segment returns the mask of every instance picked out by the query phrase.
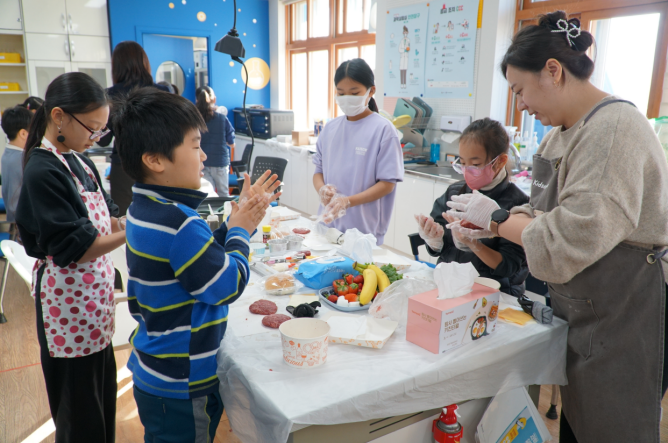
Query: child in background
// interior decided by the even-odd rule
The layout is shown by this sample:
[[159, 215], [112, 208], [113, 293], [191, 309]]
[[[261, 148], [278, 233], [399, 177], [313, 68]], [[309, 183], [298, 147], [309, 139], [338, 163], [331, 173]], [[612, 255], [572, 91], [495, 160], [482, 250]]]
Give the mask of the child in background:
[[55, 442], [80, 442], [113, 443], [115, 439], [115, 423], [117, 388], [117, 370], [112, 344], [115, 317], [114, 286], [114, 269], [109, 253], [125, 243], [124, 224], [114, 217], [119, 209], [104, 191], [94, 163], [81, 154], [105, 134], [109, 108], [105, 91], [92, 77], [80, 72], [71, 72], [59, 76], [50, 83], [46, 92], [44, 104], [33, 117], [25, 150], [23, 183], [16, 213], [16, 221], [27, 254], [38, 259], [33, 275], [33, 292], [37, 314], [37, 330], [41, 361], [51, 413], [56, 429]]
[[5, 205], [7, 222], [15, 222], [15, 214], [19, 199], [23, 176], [23, 151], [28, 137], [28, 133], [33, 115], [33, 113], [23, 106], [19, 105], [15, 107], [5, 110], [2, 116], [1, 125], [9, 141], [7, 145], [0, 161], [0, 171], [2, 179], [2, 197]]
[[30, 111], [34, 114], [43, 104], [44, 100], [39, 97], [33, 96], [29, 96], [20, 106], [24, 107]]
[[145, 442], [166, 441], [163, 436], [168, 435], [170, 442], [212, 442], [223, 412], [217, 374], [216, 355], [227, 326], [228, 306], [243, 293], [249, 278], [249, 238], [264, 216], [266, 209], [281, 193], [269, 196], [280, 184], [269, 170], [252, 188], [246, 173], [240, 206], [234, 204], [229, 220], [213, 233], [196, 211], [207, 194], [198, 191], [206, 156], [200, 148], [200, 133], [206, 126], [200, 112], [189, 100], [174, 94], [166, 94], [150, 87], [133, 91], [115, 108], [113, 121], [116, 144], [124, 170], [136, 183], [133, 189], [133, 201], [128, 210], [127, 241], [127, 260], [129, 272], [128, 299], [130, 311], [139, 324], [129, 339], [134, 349], [127, 365], [133, 373], [134, 393], [140, 418], [145, 428]]
[[235, 132], [230, 122], [224, 114], [217, 112], [216, 97], [213, 89], [208, 86], [204, 86], [197, 89], [196, 104], [206, 123], [207, 132], [202, 134], [201, 147], [207, 157], [204, 170], [204, 178], [211, 183], [219, 196], [229, 196], [229, 180], [230, 148], [235, 148]]
[[[504, 127], [498, 122], [487, 118], [473, 122], [461, 135], [459, 146], [459, 158], [453, 165], [456, 171], [464, 174], [465, 180], [451, 185], [443, 195], [435, 201], [430, 217], [418, 216], [419, 234], [426, 241], [428, 253], [435, 257], [439, 257], [438, 262], [472, 263], [481, 276], [500, 281], [502, 291], [518, 297], [524, 293], [524, 281], [528, 275], [528, 270], [525, 253], [521, 246], [499, 237], [480, 240], [469, 239], [460, 233], [460, 221], [445, 213], [448, 209], [447, 203], [453, 196], [478, 191], [496, 201], [500, 207], [509, 210], [514, 207], [523, 205], [529, 202], [529, 197], [513, 184], [509, 182], [506, 166], [508, 159], [509, 139]], [[444, 229], [447, 223], [453, 223], [450, 229]]]

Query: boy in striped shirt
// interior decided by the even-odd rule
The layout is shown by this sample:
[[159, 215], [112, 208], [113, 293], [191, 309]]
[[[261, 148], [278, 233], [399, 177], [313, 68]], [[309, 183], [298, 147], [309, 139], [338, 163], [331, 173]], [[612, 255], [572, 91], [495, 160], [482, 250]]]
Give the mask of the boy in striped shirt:
[[207, 128], [197, 108], [185, 98], [150, 88], [134, 90], [115, 109], [113, 120], [116, 146], [125, 171], [136, 181], [133, 191], [133, 201], [127, 213], [128, 300], [130, 311], [139, 324], [129, 339], [134, 348], [128, 364], [133, 374], [134, 394], [141, 420], [145, 428], [145, 442], [212, 442], [223, 411], [217, 374], [216, 354], [227, 325], [228, 305], [240, 297], [249, 279], [249, 236], [261, 221], [269, 204], [279, 196], [272, 193], [280, 184], [269, 170], [253, 187], [247, 174], [240, 198], [241, 206], [234, 205], [229, 220], [213, 233], [196, 211], [206, 195], [198, 191], [206, 156], [200, 148], [201, 132]]

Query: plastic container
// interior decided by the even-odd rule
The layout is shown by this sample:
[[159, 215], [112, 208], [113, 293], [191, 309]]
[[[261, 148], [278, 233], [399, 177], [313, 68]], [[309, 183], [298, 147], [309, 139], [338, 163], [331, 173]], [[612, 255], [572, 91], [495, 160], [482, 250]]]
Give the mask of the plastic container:
[[437, 163], [440, 159], [440, 137], [436, 136], [433, 140], [430, 147], [430, 161], [434, 163]]
[[267, 241], [267, 244], [271, 253], [278, 252], [283, 252], [287, 250], [288, 241], [285, 239], [275, 239]]
[[207, 223], [209, 226], [212, 232], [219, 228], [220, 226], [220, 220], [218, 216], [214, 214], [211, 214], [207, 216]]
[[258, 255], [262, 255], [265, 253], [266, 249], [266, 244], [262, 243], [252, 243], [251, 242], [250, 247], [253, 253]]
[[294, 278], [294, 276], [288, 273], [280, 273], [271, 275], [260, 280], [257, 284], [262, 286], [266, 294], [279, 296], [280, 295], [290, 295], [303, 288], [303, 284]]
[[0, 82], [0, 92], [16, 91], [20, 91], [20, 87], [19, 83], [13, 82]]
[[283, 239], [287, 240], [287, 250], [294, 251], [299, 251], [302, 247], [302, 246], [304, 238], [298, 235], [290, 235], [286, 237]]
[[12, 53], [0, 52], [0, 63], [21, 63], [21, 57], [19, 53]]
[[281, 338], [284, 362], [290, 366], [300, 369], [308, 369], [320, 366], [326, 362], [328, 351], [328, 337], [330, 330], [330, 326], [324, 321], [312, 318], [299, 318], [287, 321], [280, 325], [279, 330]]

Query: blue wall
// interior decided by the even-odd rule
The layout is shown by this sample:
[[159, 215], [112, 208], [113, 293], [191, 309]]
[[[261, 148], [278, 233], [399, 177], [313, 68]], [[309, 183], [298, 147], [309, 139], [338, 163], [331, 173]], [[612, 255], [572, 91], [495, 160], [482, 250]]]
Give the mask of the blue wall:
[[[232, 0], [108, 0], [109, 17], [112, 49], [121, 41], [130, 40], [141, 42], [141, 32], [146, 32], [170, 35], [182, 35], [202, 37], [210, 35], [209, 48], [209, 83], [217, 95], [217, 103], [230, 109], [242, 106], [244, 85], [241, 76], [241, 65], [230, 66], [230, 56], [213, 51], [216, 42], [228, 32], [233, 24], [233, 12], [234, 6]], [[246, 51], [246, 58], [259, 57], [269, 64], [269, 23], [268, 0], [244, 0], [237, 3], [237, 28]], [[247, 104], [260, 104], [270, 107], [270, 86], [268, 83], [262, 90], [248, 89]], [[206, 13], [206, 19], [203, 23], [196, 17], [199, 12]], [[170, 2], [174, 7], [170, 8]]]

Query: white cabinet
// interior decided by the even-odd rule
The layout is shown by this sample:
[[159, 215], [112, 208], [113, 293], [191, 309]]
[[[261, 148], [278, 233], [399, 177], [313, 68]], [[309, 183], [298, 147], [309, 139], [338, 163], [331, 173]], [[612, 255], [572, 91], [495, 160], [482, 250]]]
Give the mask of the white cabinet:
[[434, 180], [427, 179], [406, 175], [403, 182], [397, 184], [397, 192], [395, 204], [394, 243], [392, 247], [407, 254], [411, 254], [411, 250], [408, 235], [417, 232], [417, 225], [413, 215], [416, 214], [430, 212], [434, 201]]
[[19, 2], [19, 0], [0, 0], [0, 29], [21, 30], [23, 27]]
[[29, 78], [31, 95], [40, 97], [44, 97], [48, 86], [51, 82], [54, 79], [60, 75], [71, 71], [71, 63], [68, 61], [31, 61], [29, 64]]
[[307, 174], [309, 157], [307, 151], [297, 148], [300, 151], [291, 150], [291, 154], [293, 166], [292, 183], [293, 181], [292, 207], [302, 212], [308, 212], [308, 206], [307, 202], [308, 196], [308, 178]]
[[28, 57], [29, 61], [36, 60], [63, 61], [70, 62], [70, 47], [67, 35], [59, 34], [48, 34], [26, 33], [26, 41], [28, 52]]
[[70, 34], [108, 37], [109, 33], [107, 13], [107, 4], [106, 0], [67, 0], [66, 4], [68, 24], [68, 30]]
[[[109, 39], [105, 37], [87, 36], [76, 36], [69, 34], [69, 49], [71, 61], [76, 62], [111, 62], [111, 55], [109, 43]], [[33, 58], [31, 54], [30, 58]]]
[[112, 86], [111, 67], [111, 63], [99, 63], [77, 62], [71, 62], [72, 70], [73, 71], [86, 73], [94, 79], [105, 89]]
[[106, 0], [23, 0], [23, 13], [26, 32], [57, 34], [88, 35], [109, 37]]
[[23, 8], [23, 14], [25, 25], [25, 31], [30, 32], [52, 34], [67, 34], [68, 30], [67, 13], [64, 0], [22, 0]]
[[311, 215], [317, 215], [320, 204], [318, 193], [317, 193], [313, 184], [313, 176], [315, 173], [316, 168], [312, 161], [313, 156], [311, 154], [308, 156], [307, 175], [307, 208], [306, 212]]

